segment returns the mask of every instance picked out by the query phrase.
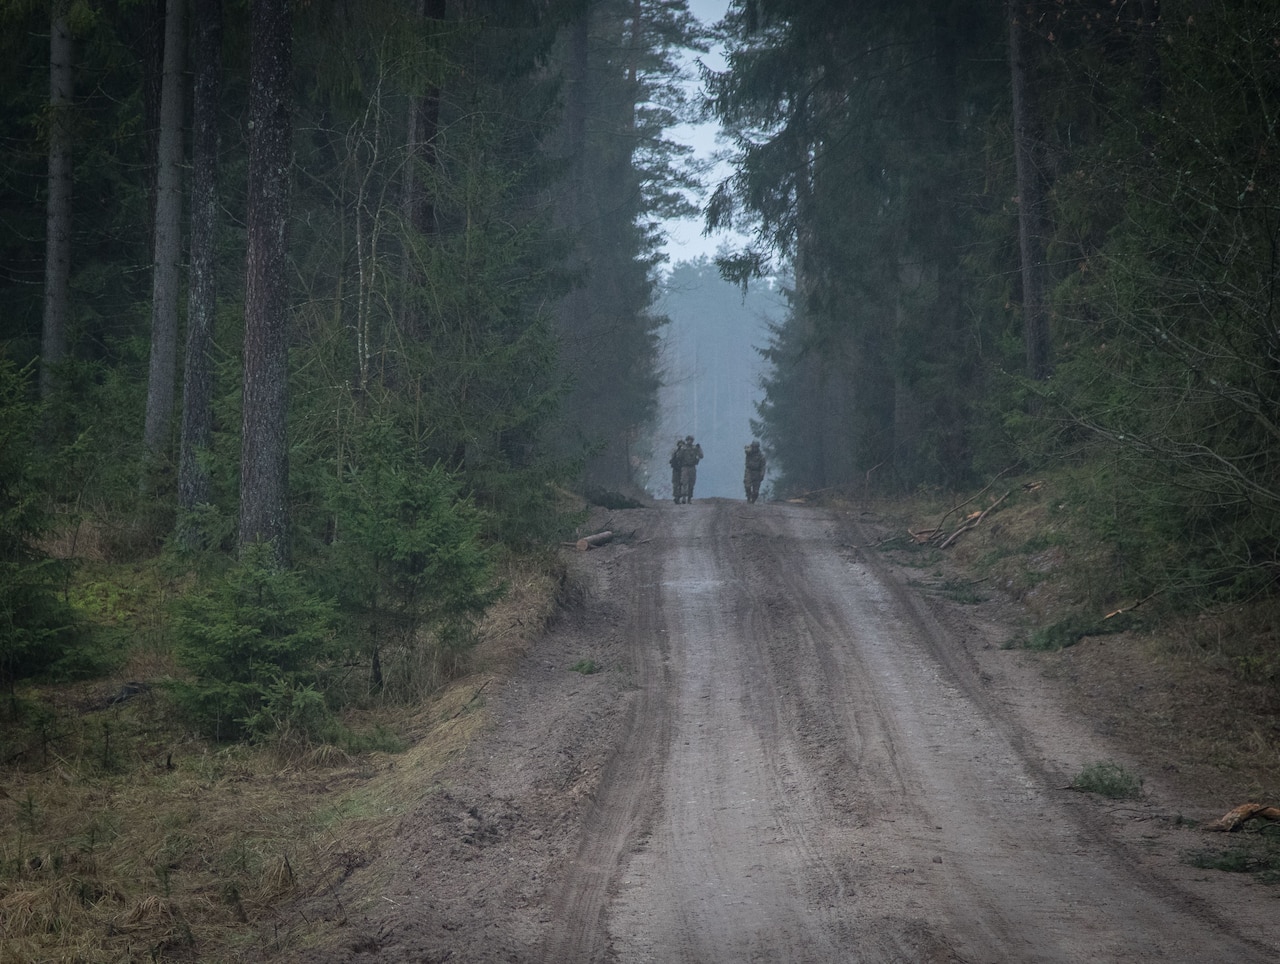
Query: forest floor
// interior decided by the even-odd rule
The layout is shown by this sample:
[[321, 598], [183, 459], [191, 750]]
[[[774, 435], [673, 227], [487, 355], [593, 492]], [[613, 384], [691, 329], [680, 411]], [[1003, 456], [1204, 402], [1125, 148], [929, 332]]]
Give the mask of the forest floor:
[[[609, 545], [568, 556], [563, 608], [544, 631], [506, 634], [485, 644], [476, 673], [438, 700], [413, 749], [368, 767], [336, 806], [367, 817], [342, 820], [239, 959], [378, 962], [944, 962], [1256, 962], [1280, 960], [1280, 889], [1259, 873], [1227, 873], [1204, 865], [1236, 852], [1240, 868], [1265, 871], [1275, 848], [1262, 837], [1207, 833], [1204, 824], [1247, 800], [1280, 804], [1280, 704], [1274, 684], [1243, 683], [1231, 664], [1243, 655], [1212, 639], [1229, 619], [1156, 637], [1136, 631], [1087, 636], [1068, 648], [1040, 653], [1015, 645], [1072, 603], [1076, 589], [1052, 578], [1070, 547], [1050, 539], [1032, 553], [998, 549], [1027, 543], [1053, 493], [1038, 492], [1021, 511], [1008, 503], [945, 552], [916, 547], [905, 531], [929, 523], [876, 508], [705, 500], [599, 513], [592, 522], [617, 534]], [[1132, 776], [1131, 796], [1116, 799], [1083, 790], [1082, 773]]]

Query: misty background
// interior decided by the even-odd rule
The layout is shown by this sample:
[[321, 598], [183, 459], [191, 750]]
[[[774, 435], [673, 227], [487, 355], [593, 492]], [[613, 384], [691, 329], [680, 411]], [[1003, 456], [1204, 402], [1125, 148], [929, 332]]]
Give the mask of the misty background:
[[[695, 498], [716, 497], [743, 498], [744, 447], [754, 438], [752, 423], [763, 394], [761, 379], [767, 365], [759, 350], [768, 343], [771, 324], [781, 323], [786, 310], [781, 288], [773, 278], [751, 284], [746, 291], [721, 278], [716, 263], [704, 255], [694, 260], [678, 262], [664, 280], [657, 309], [671, 319], [663, 334], [661, 354], [662, 387], [659, 392], [658, 416], [646, 447], [651, 453], [640, 482], [657, 498], [671, 498], [669, 456], [677, 438], [692, 434], [702, 446], [705, 458], [699, 466]], [[768, 492], [769, 473], [761, 492]]]
[[[662, 384], [659, 390], [657, 419], [639, 449], [647, 454], [637, 480], [655, 498], [671, 499], [669, 456], [677, 438], [693, 434], [706, 455], [699, 467], [695, 498], [716, 497], [743, 498], [743, 447], [758, 436], [751, 425], [763, 396], [762, 381], [767, 365], [759, 350], [769, 343], [771, 324], [782, 324], [787, 310], [780, 285], [774, 278], [753, 283], [745, 290], [721, 278], [714, 260], [716, 252], [747, 240], [734, 232], [708, 231], [703, 218], [673, 218], [663, 223], [668, 270], [661, 281], [655, 312], [670, 319], [661, 336], [660, 365]], [[692, 146], [695, 158], [705, 166], [709, 186], [730, 175], [732, 167], [724, 157], [719, 125], [714, 122], [677, 124], [668, 132], [672, 140]], [[725, 66], [722, 44], [713, 43], [708, 51], [684, 56], [680, 81], [694, 98], [701, 94], [700, 65], [720, 72]], [[689, 0], [689, 9], [703, 24], [715, 24], [726, 15], [728, 0]], [[770, 472], [761, 491], [768, 497]]]

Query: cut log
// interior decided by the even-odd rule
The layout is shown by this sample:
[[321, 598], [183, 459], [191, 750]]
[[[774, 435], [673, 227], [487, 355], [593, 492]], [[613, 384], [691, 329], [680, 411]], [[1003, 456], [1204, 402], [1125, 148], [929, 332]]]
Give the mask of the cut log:
[[576, 548], [581, 551], [585, 551], [606, 544], [612, 540], [614, 536], [613, 532], [607, 530], [602, 532], [597, 533], [578, 539], [576, 543]]
[[1234, 832], [1251, 819], [1258, 819], [1272, 821], [1280, 821], [1280, 808], [1256, 803], [1246, 803], [1236, 807], [1217, 820], [1206, 825], [1205, 830], [1224, 832]]

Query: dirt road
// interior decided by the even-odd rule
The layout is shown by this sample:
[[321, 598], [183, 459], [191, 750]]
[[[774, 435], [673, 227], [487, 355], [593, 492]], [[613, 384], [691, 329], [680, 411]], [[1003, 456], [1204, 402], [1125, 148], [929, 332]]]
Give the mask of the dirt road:
[[[587, 590], [577, 615], [557, 627], [495, 698], [493, 736], [401, 828], [398, 872], [382, 903], [367, 904], [349, 959], [735, 964], [743, 962], [1259, 962], [1280, 960], [1280, 905], [1272, 889], [1189, 867], [1178, 858], [1200, 832], [1170, 818], [1187, 808], [1151, 782], [1144, 800], [1119, 804], [1065, 789], [1083, 764], [1122, 756], [1058, 703], [1024, 654], [1002, 651], [996, 613], [927, 599], [867, 545], [871, 533], [815, 508], [712, 500], [616, 513], [609, 524], [635, 538], [574, 559]], [[603, 669], [589, 676], [568, 671], [585, 659]]]

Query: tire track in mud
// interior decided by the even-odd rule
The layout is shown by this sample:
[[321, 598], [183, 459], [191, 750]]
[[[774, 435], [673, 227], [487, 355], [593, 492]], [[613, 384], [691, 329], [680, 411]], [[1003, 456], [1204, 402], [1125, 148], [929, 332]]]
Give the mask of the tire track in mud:
[[607, 767], [576, 858], [560, 884], [541, 960], [551, 962], [885, 962], [1265, 961], [1275, 959], [1276, 942], [1248, 939], [1165, 883], [1135, 871], [1089, 820], [1087, 804], [1057, 798], [1023, 736], [982, 693], [976, 672], [926, 611], [874, 565], [844, 558], [833, 519], [817, 510], [713, 501], [655, 511], [654, 532], [614, 575], [625, 592], [635, 683], [621, 745]]
[[635, 567], [626, 573], [624, 599], [628, 622], [623, 630], [629, 638], [635, 684], [618, 748], [601, 775], [598, 792], [583, 825], [582, 842], [562, 884], [552, 898], [551, 926], [536, 959], [551, 964], [605, 960], [603, 916], [610, 890], [629, 849], [646, 833], [661, 789], [671, 725], [667, 695], [670, 684], [669, 643], [664, 611], [647, 601], [658, 592], [662, 579], [665, 535], [657, 535], [653, 552], [634, 555]]
[[[777, 565], [810, 625], [838, 627], [837, 633], [814, 632], [825, 677], [853, 690], [853, 698], [831, 702], [848, 710], [840, 722], [849, 743], [881, 742], [891, 771], [863, 781], [861, 811], [882, 815], [885, 824], [859, 840], [884, 871], [906, 868], [914, 885], [930, 896], [926, 902], [902, 892], [891, 900], [868, 900], [866, 910], [897, 919], [900, 906], [921, 908], [916, 930], [937, 935], [937, 949], [948, 948], [963, 960], [1062, 961], [1159, 961], [1270, 960], [1275, 951], [1231, 932], [1224, 919], [1213, 920], [1188, 896], [1133, 871], [1126, 856], [1098, 835], [1086, 801], [1052, 794], [1043, 766], [1031, 758], [1025, 742], [983, 697], [976, 672], [918, 601], [872, 568], [841, 559], [819, 516], [802, 512], [793, 516], [793, 539], [793, 556]], [[864, 758], [854, 772], [866, 777]], [[843, 581], [849, 591], [831, 591]]]
[[718, 512], [702, 512], [688, 515], [686, 534], [671, 559], [663, 589], [671, 624], [673, 737], [664, 785], [666, 791], [651, 834], [625, 870], [609, 912], [611, 944], [617, 961], [727, 961], [835, 959], [837, 922], [828, 918], [837, 901], [813, 902], [809, 883], [822, 872], [823, 855], [812, 847], [810, 788], [793, 778], [804, 769], [776, 711], [782, 700], [759, 643], [760, 608], [754, 599], [754, 585], [737, 566]]

